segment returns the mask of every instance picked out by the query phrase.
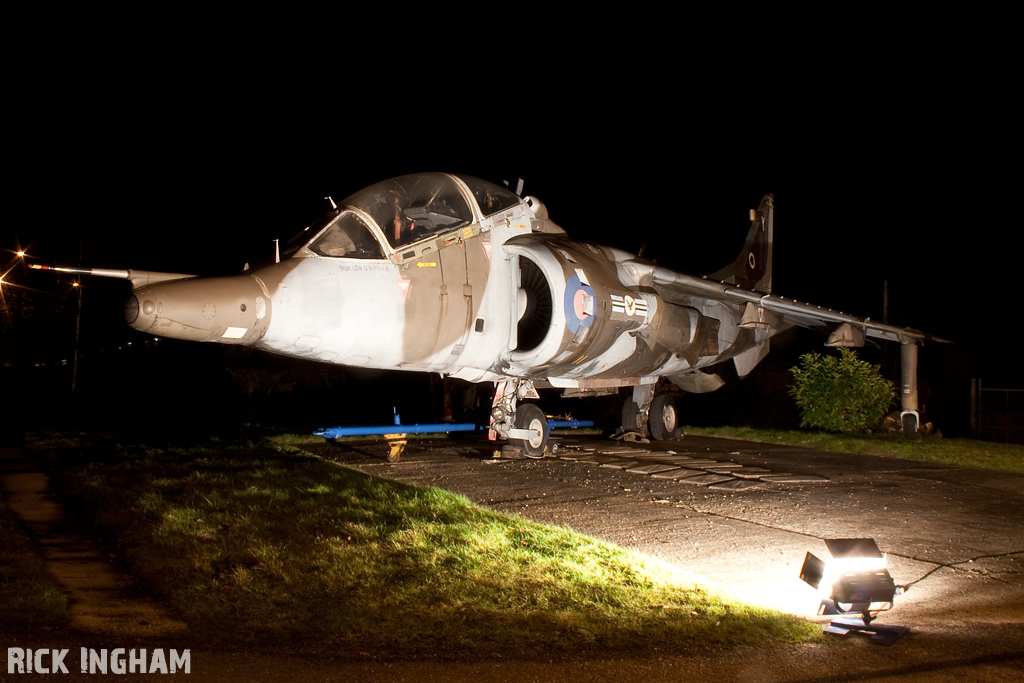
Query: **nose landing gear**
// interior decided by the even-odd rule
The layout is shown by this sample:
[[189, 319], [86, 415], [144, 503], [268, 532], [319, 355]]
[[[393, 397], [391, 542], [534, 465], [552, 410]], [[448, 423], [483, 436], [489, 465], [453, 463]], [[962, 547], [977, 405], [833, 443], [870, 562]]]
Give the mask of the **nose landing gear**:
[[548, 435], [547, 420], [543, 412], [536, 404], [528, 403], [518, 404], [521, 398], [540, 398], [532, 384], [529, 380], [509, 380], [498, 383], [492, 406], [488, 437], [492, 441], [500, 437], [507, 440], [525, 456], [531, 458], [541, 458], [547, 449]]

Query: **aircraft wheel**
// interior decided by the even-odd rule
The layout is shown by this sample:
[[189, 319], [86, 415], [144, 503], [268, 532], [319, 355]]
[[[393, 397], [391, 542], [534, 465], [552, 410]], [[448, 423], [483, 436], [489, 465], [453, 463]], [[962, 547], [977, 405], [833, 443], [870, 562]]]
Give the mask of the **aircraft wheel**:
[[639, 426], [639, 413], [637, 404], [631, 399], [627, 399], [624, 404], [622, 410], [622, 425], [623, 431], [642, 431]]
[[678, 412], [675, 400], [669, 394], [659, 394], [653, 398], [649, 412], [649, 420], [648, 424], [652, 437], [657, 440], [674, 440], [680, 436], [681, 431], [678, 425]]
[[531, 458], [539, 458], [543, 456], [546, 449], [548, 437], [547, 420], [543, 412], [537, 405], [530, 403], [524, 403], [519, 405], [516, 411], [515, 426], [519, 429], [532, 429], [539, 430], [539, 436], [529, 439], [511, 439], [512, 443], [521, 448], [524, 455]]
[[913, 439], [918, 435], [918, 417], [916, 414], [907, 412], [901, 415], [903, 431], [906, 438]]

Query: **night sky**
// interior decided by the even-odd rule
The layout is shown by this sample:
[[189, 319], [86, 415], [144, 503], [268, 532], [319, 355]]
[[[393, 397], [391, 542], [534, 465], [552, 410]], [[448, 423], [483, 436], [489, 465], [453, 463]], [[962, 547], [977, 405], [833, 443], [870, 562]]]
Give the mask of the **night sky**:
[[[1019, 255], [1019, 184], [997, 161], [1013, 154], [998, 122], [983, 129], [951, 119], [912, 99], [881, 113], [868, 105], [836, 115], [819, 109], [812, 120], [799, 108], [765, 117], [741, 107], [680, 106], [673, 94], [655, 89], [642, 98], [618, 99], [577, 92], [521, 98], [503, 107], [498, 99], [438, 112], [441, 101], [408, 99], [398, 107], [367, 106], [351, 93], [323, 91], [302, 100], [275, 99], [271, 92], [166, 90], [154, 86], [126, 93], [112, 84], [105, 89], [46, 97], [21, 110], [7, 159], [6, 216], [0, 231], [0, 263], [8, 283], [32, 289], [45, 307], [68, 295], [45, 273], [25, 271], [10, 252], [20, 247], [43, 263], [228, 275], [273, 258], [273, 238], [287, 240], [326, 208], [325, 195], [342, 198], [371, 183], [405, 173], [433, 170], [472, 174], [494, 182], [524, 178], [525, 191], [547, 203], [552, 218], [572, 236], [636, 251], [645, 243], [645, 257], [695, 275], [713, 272], [735, 259], [749, 225], [748, 213], [766, 192], [775, 193], [778, 211], [775, 233], [774, 292], [873, 319], [882, 317], [883, 282], [889, 280], [889, 321], [953, 340], [954, 346], [922, 355], [922, 370], [966, 378], [984, 375], [992, 385], [1022, 379], [1010, 329], [1015, 325], [1013, 299]], [[90, 344], [102, 346], [106, 326], [115, 344], [138, 335], [117, 322], [128, 287], [86, 282], [87, 310], [109, 311], [102, 328], [89, 327]]]

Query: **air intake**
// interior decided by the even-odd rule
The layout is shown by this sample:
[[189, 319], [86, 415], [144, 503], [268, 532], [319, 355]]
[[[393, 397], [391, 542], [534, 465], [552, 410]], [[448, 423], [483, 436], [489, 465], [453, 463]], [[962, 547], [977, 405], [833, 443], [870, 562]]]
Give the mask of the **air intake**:
[[549, 285], [539, 266], [525, 257], [519, 258], [521, 273], [520, 296], [525, 294], [526, 300], [525, 310], [518, 323], [517, 333], [518, 339], [517, 351], [528, 351], [537, 348], [545, 338], [552, 319], [553, 309], [552, 297]]

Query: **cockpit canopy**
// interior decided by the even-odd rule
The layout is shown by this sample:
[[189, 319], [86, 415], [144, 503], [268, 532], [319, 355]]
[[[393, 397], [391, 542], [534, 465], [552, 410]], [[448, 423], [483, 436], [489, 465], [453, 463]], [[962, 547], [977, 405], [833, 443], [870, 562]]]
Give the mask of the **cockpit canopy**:
[[378, 236], [382, 236], [391, 250], [397, 250], [429, 238], [478, 222], [483, 218], [516, 205], [521, 201], [518, 196], [506, 189], [470, 176], [452, 176], [440, 173], [423, 173], [403, 176], [379, 182], [354, 194], [303, 232], [305, 236], [316, 235], [306, 244], [309, 250], [321, 256], [332, 257], [381, 259], [386, 257]]
[[310, 250], [322, 256], [331, 257], [364, 258], [378, 259], [385, 258], [380, 245], [373, 235], [369, 228], [357, 214], [349, 212], [344, 212], [339, 215], [335, 221], [307, 246]]

